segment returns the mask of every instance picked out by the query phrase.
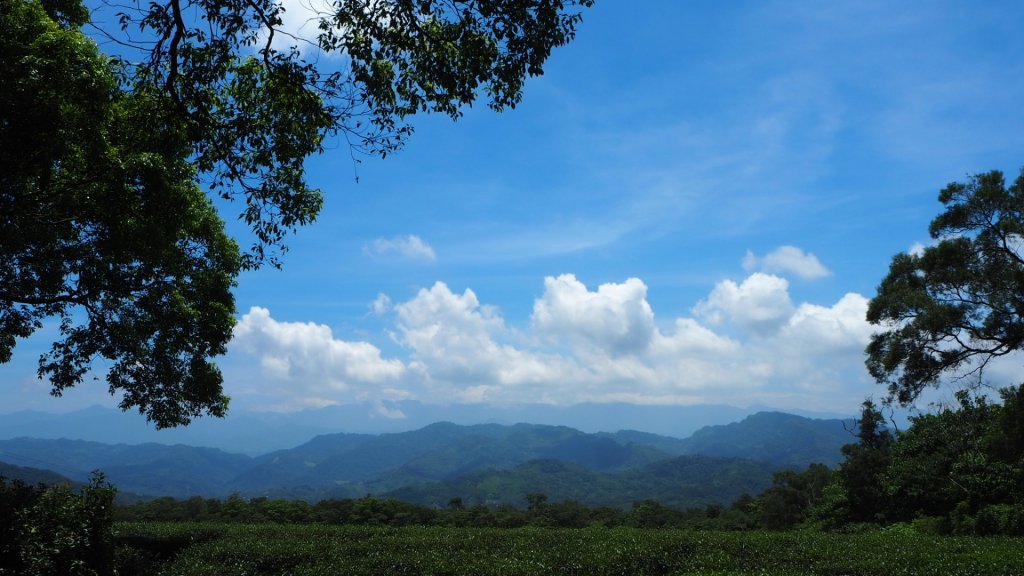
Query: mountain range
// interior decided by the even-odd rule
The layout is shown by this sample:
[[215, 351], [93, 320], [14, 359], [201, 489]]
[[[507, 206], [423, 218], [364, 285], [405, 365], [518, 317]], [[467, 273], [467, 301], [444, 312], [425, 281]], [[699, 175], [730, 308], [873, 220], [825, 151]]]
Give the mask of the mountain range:
[[[464, 425], [487, 423], [510, 425], [521, 422], [566, 426], [585, 432], [595, 433], [604, 430], [634, 430], [676, 438], [686, 438], [702, 427], [734, 422], [767, 408], [712, 405], [677, 406], [649, 406], [617, 403], [558, 406], [532, 404], [508, 406], [436, 405], [407, 400], [381, 406], [370, 403], [339, 405], [288, 413], [251, 411], [233, 408], [226, 418], [199, 418], [186, 427], [157, 430], [137, 413], [96, 406], [62, 414], [33, 411], [21, 411], [0, 415], [0, 439], [23, 437], [52, 439], [67, 438], [114, 444], [150, 442], [210, 447], [255, 456], [276, 450], [291, 448], [317, 435], [343, 432], [369, 434], [409, 432], [441, 421]], [[814, 418], [843, 418], [848, 415], [794, 412], [799, 415]]]
[[588, 505], [628, 507], [635, 501], [651, 498], [679, 507], [729, 502], [744, 493], [757, 493], [770, 485], [773, 473], [782, 469], [801, 469], [814, 461], [834, 465], [841, 460], [840, 446], [852, 441], [852, 422], [836, 419], [815, 419], [775, 412], [761, 412], [730, 424], [703, 427], [685, 439], [635, 431], [588, 433], [566, 426], [435, 423], [412, 431], [377, 434], [332, 433], [319, 435], [294, 447], [254, 456], [205, 447], [151, 443], [129, 445], [65, 439], [17, 438], [0, 441], [0, 460], [16, 466], [48, 470], [81, 482], [94, 470], [101, 470], [122, 491], [149, 497], [224, 497], [231, 494], [316, 500], [327, 498], [355, 498], [370, 494], [441, 506], [456, 496], [468, 504], [480, 503], [521, 505], [526, 492], [545, 492], [553, 501], [573, 499]]

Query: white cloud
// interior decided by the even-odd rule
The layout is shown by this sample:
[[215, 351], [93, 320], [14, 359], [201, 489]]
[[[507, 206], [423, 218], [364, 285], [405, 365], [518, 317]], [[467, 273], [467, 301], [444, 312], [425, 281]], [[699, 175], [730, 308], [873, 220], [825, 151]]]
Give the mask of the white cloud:
[[830, 308], [804, 302], [789, 319], [782, 333], [783, 341], [789, 341], [805, 350], [815, 350], [823, 353], [832, 352], [844, 352], [852, 348], [861, 352], [875, 329], [865, 321], [868, 305], [868, 299], [860, 294], [848, 293]]
[[758, 272], [751, 275], [738, 285], [733, 280], [725, 280], [718, 283], [706, 300], [700, 301], [694, 309], [695, 314], [716, 326], [731, 323], [746, 331], [761, 335], [774, 333], [792, 315], [794, 308], [788, 292], [788, 282], [780, 277]]
[[389, 408], [379, 401], [373, 403], [373, 415], [392, 420], [402, 419], [407, 418], [403, 411], [397, 408]]
[[[782, 408], [847, 409], [873, 390], [863, 365], [863, 351], [872, 331], [864, 318], [868, 299], [852, 292], [830, 306], [810, 303], [792, 304], [786, 279], [758, 272], [738, 283], [723, 280], [693, 309], [697, 316], [671, 318], [659, 322], [647, 298], [648, 286], [636, 277], [590, 289], [572, 274], [546, 278], [525, 332], [509, 326], [497, 308], [485, 304], [468, 288], [459, 293], [441, 281], [394, 305], [393, 343], [401, 348], [406, 361], [384, 358], [379, 348], [367, 342], [348, 342], [335, 338], [325, 325], [274, 321], [266, 309], [253, 308], [238, 324], [232, 349], [258, 356], [263, 378], [291, 386], [280, 394], [295, 397], [280, 404], [343, 402], [356, 398], [373, 401], [379, 417], [403, 417], [386, 403], [411, 398], [434, 402], [571, 404], [585, 402], [632, 402], [650, 404], [761, 403]], [[730, 337], [724, 330], [730, 326], [741, 329]]]
[[919, 257], [923, 256], [926, 246], [922, 242], [916, 242], [908, 249], [907, 254]]
[[743, 260], [743, 268], [749, 272], [758, 271], [769, 273], [791, 273], [803, 279], [816, 279], [825, 277], [832, 274], [819, 260], [814, 254], [806, 253], [798, 247], [785, 245], [778, 248], [762, 257], [758, 257], [749, 250]]
[[404, 375], [406, 368], [401, 360], [383, 358], [380, 349], [367, 342], [354, 342], [336, 339], [328, 326], [314, 323], [282, 322], [272, 318], [269, 309], [252, 306], [235, 327], [230, 349], [258, 358], [263, 377], [271, 387], [283, 384], [288, 384], [288, 404], [298, 406], [321, 406], [336, 402], [338, 397], [357, 397], [376, 396], [383, 383], [397, 380]]
[[275, 403], [263, 407], [271, 412], [296, 412], [309, 409], [319, 409], [340, 404], [335, 400], [314, 396], [288, 396]]
[[[437, 282], [429, 289], [422, 289], [412, 300], [395, 306], [398, 319], [397, 341], [411, 351], [414, 365], [429, 382], [468, 388], [464, 391], [470, 396], [483, 394], [481, 390], [471, 387], [478, 384], [521, 385], [549, 381], [552, 368], [528, 352], [500, 341], [511, 339], [513, 335], [495, 309], [487, 306], [481, 306], [474, 292], [467, 288], [461, 295], [452, 292], [443, 282]], [[460, 393], [452, 389], [449, 393]]]
[[415, 235], [408, 235], [389, 238], [379, 238], [363, 246], [363, 252], [368, 255], [382, 255], [394, 253], [406, 259], [427, 261], [432, 262], [436, 260], [436, 254], [433, 248], [419, 237]]
[[536, 331], [552, 340], [571, 340], [597, 353], [608, 354], [615, 356], [643, 351], [647, 348], [654, 334], [654, 313], [646, 300], [647, 286], [638, 278], [631, 278], [620, 284], [609, 283], [599, 286], [597, 292], [591, 292], [570, 273], [553, 278], [545, 278], [545, 294], [534, 302], [532, 321]]
[[383, 293], [379, 293], [375, 300], [371, 303], [370, 307], [373, 313], [378, 316], [384, 315], [386, 313], [392, 308], [391, 298], [387, 295]]

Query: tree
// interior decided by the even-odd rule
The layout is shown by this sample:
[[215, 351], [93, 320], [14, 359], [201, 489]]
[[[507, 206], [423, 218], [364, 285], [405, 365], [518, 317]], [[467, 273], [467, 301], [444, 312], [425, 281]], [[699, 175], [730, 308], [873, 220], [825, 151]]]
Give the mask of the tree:
[[237, 245], [225, 234], [223, 223], [195, 181], [196, 173], [188, 160], [192, 151], [182, 123], [170, 113], [164, 96], [149, 91], [125, 92], [118, 87], [115, 67], [78, 28], [84, 14], [21, 0], [0, 0], [0, 201], [0, 309], [0, 362], [9, 361], [16, 339], [27, 337], [49, 317], [60, 318], [60, 340], [40, 359], [38, 376], [50, 379], [55, 395], [83, 380], [95, 356], [112, 360], [106, 376], [111, 392], [123, 390], [122, 408], [137, 407], [160, 427], [184, 423], [202, 411], [222, 416], [227, 402], [221, 391], [221, 375], [209, 358], [224, 352], [233, 324], [234, 301], [231, 292], [241, 262]]
[[764, 492], [759, 498], [761, 522], [765, 528], [776, 530], [781, 529], [789, 529], [805, 521], [822, 496], [833, 475], [831, 470], [823, 464], [815, 463], [802, 472], [787, 470], [775, 473], [773, 477], [773, 486]]
[[1015, 533], [1024, 528], [1011, 526], [1018, 522], [988, 518], [998, 509], [1024, 520], [1024, 461], [1021, 457], [1021, 437], [1013, 422], [1020, 422], [1020, 388], [1011, 386], [1001, 390], [1002, 404], [991, 404], [983, 397], [974, 397], [966, 390], [957, 391], [958, 407], [914, 417], [910, 428], [899, 436], [893, 448], [891, 462], [885, 475], [885, 483], [890, 496], [890, 519], [909, 520], [923, 516], [941, 519], [943, 529], [970, 533], [975, 531]]
[[[593, 0], [336, 0], [318, 17], [318, 33], [312, 38], [289, 37], [278, 0], [169, 0], [123, 7], [120, 31], [96, 28], [120, 49], [117, 58], [104, 57], [81, 29], [90, 16], [78, 0], [0, 0], [0, 262], [0, 362], [9, 362], [15, 343], [40, 329], [45, 318], [60, 318], [60, 338], [39, 363], [39, 376], [50, 380], [55, 395], [83, 381], [96, 357], [111, 361], [106, 377], [111, 393], [123, 393], [122, 409], [136, 408], [159, 427], [185, 424], [202, 413], [222, 417], [228, 405], [213, 358], [224, 353], [235, 320], [232, 289], [239, 270], [279, 264], [287, 234], [315, 219], [324, 199], [305, 182], [303, 160], [322, 151], [326, 137], [342, 136], [355, 154], [388, 154], [400, 148], [413, 129], [406, 121], [418, 112], [438, 112], [456, 118], [483, 93], [496, 111], [518, 104], [526, 76], [539, 74], [552, 49], [572, 40], [582, 9]], [[245, 251], [228, 235], [208, 195], [244, 203], [239, 216], [254, 234]]]
[[965, 473], [964, 464], [974, 461], [982, 453], [981, 446], [986, 430], [990, 425], [992, 408], [984, 400], [971, 398], [965, 390], [957, 393], [960, 406], [958, 410], [944, 409], [933, 414], [922, 414], [913, 418], [911, 427], [900, 434], [892, 453], [892, 460], [885, 477], [892, 502], [890, 518], [901, 520], [911, 520], [918, 516], [937, 517], [947, 515], [960, 502], [968, 499], [974, 484]]
[[63, 484], [32, 487], [16, 482], [8, 484], [0, 477], [0, 554], [0, 574], [62, 575], [102, 575], [115, 574], [112, 509], [116, 490], [106, 482], [102, 474], [94, 473], [89, 484], [74, 490]]
[[[883, 483], [883, 475], [889, 466], [894, 438], [884, 424], [884, 418], [872, 401], [865, 401], [862, 405], [862, 413], [857, 425], [857, 443], [843, 446], [842, 451], [846, 459], [841, 463], [837, 473], [838, 482], [843, 489], [844, 498], [841, 507], [847, 515], [846, 521], [859, 522], [872, 522], [881, 520], [887, 510], [887, 497]], [[830, 496], [827, 500], [831, 506], [838, 504]]]
[[944, 374], [979, 376], [991, 360], [1024, 348], [1024, 171], [1009, 188], [999, 170], [974, 176], [965, 183], [950, 183], [938, 196], [947, 209], [930, 223], [930, 235], [939, 242], [917, 253], [896, 255], [867, 312], [868, 321], [885, 329], [873, 336], [867, 350], [867, 368], [877, 381], [888, 386], [889, 399], [910, 405], [927, 386], [935, 385]]
[[631, 525], [643, 528], [664, 528], [681, 525], [682, 521], [682, 514], [678, 511], [671, 508], [653, 499], [647, 499], [642, 501], [634, 502], [628, 520]]

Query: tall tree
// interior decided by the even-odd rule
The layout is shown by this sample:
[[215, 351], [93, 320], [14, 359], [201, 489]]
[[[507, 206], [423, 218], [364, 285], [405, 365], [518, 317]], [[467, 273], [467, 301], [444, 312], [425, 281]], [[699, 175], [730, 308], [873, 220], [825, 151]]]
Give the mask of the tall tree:
[[227, 401], [221, 390], [221, 375], [209, 358], [224, 352], [233, 324], [234, 301], [231, 292], [241, 262], [237, 245], [229, 238], [208, 197], [196, 186], [196, 172], [189, 162], [191, 149], [184, 125], [169, 110], [167, 97], [158, 92], [126, 92], [117, 87], [116, 68], [78, 28], [85, 14], [22, 0], [0, 0], [0, 207], [0, 334], [0, 361], [9, 361], [17, 338], [28, 337], [48, 317], [60, 318], [60, 338], [39, 362], [39, 376], [50, 380], [55, 395], [83, 380], [95, 356], [110, 360], [106, 376], [111, 392], [122, 391], [121, 408], [138, 407], [160, 427], [183, 423], [202, 412], [222, 415]]
[[825, 464], [813, 463], [803, 472], [788, 470], [776, 472], [773, 477], [773, 486], [765, 491], [758, 499], [761, 524], [766, 528], [774, 530], [781, 529], [789, 529], [805, 521], [821, 498], [824, 491], [832, 479], [833, 473]]
[[883, 481], [883, 475], [889, 465], [894, 438], [885, 425], [883, 416], [872, 401], [865, 401], [862, 405], [861, 417], [858, 421], [856, 435], [859, 442], [843, 446], [842, 451], [846, 459], [840, 465], [837, 476], [845, 495], [846, 520], [854, 522], [870, 522], [879, 520], [884, 517], [888, 507], [888, 500]]
[[910, 405], [926, 387], [937, 384], [943, 375], [957, 376], [978, 375], [991, 360], [1024, 348], [1024, 172], [1007, 188], [1002, 172], [994, 171], [974, 176], [964, 183], [950, 183], [938, 196], [946, 208], [930, 225], [930, 234], [938, 243], [917, 253], [896, 255], [871, 304], [866, 319], [884, 329], [873, 336], [867, 350], [867, 367], [876, 380], [888, 386], [889, 399]]
[[[318, 33], [305, 39], [288, 35], [278, 0], [167, 0], [121, 7], [120, 30], [99, 29], [118, 45], [118, 58], [104, 57], [81, 29], [90, 16], [78, 0], [0, 0], [0, 262], [0, 362], [9, 362], [16, 342], [33, 334], [47, 317], [60, 318], [60, 337], [40, 360], [39, 376], [52, 382], [54, 395], [83, 381], [96, 357], [110, 360], [106, 376], [111, 393], [123, 393], [122, 409], [136, 408], [161, 427], [185, 424], [200, 414], [224, 415], [227, 402], [213, 357], [224, 353], [234, 322], [233, 286], [240, 269], [279, 264], [286, 234], [315, 219], [324, 200], [305, 180], [303, 160], [322, 150], [324, 139], [340, 134], [357, 153], [386, 155], [400, 148], [413, 129], [406, 121], [417, 112], [439, 112], [455, 118], [482, 93], [496, 111], [518, 104], [526, 76], [539, 74], [552, 49], [569, 41], [589, 0], [332, 0], [318, 17]], [[254, 234], [244, 251], [228, 235], [207, 193], [244, 204], [238, 215]]]

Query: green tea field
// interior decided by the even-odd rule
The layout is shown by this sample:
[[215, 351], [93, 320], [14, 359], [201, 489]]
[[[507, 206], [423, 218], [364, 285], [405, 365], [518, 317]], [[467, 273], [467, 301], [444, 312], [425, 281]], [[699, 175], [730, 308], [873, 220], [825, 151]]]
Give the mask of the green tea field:
[[192, 576], [205, 575], [229, 576], [426, 575], [578, 576], [705, 575], [761, 575], [784, 576], [809, 575], [926, 575], [943, 576], [1024, 575], [1024, 540], [1011, 538], [945, 537], [920, 535], [906, 526], [857, 534], [834, 534], [814, 532], [711, 532], [594, 527], [585, 529], [404, 527], [400, 528], [355, 526], [180, 523], [121, 523], [115, 527], [121, 573]]

